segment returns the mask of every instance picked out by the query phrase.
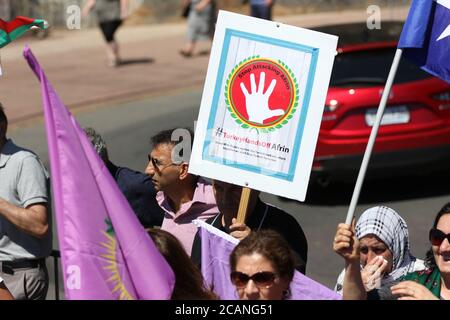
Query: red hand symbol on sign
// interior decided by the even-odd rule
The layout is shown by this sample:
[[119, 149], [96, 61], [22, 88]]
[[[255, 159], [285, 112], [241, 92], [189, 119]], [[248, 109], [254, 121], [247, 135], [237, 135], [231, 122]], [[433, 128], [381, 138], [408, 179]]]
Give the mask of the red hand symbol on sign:
[[276, 83], [275, 79], [272, 80], [268, 88], [264, 94], [265, 78], [265, 72], [261, 72], [259, 82], [259, 86], [260, 87], [256, 88], [255, 74], [251, 73], [250, 78], [251, 93], [249, 93], [243, 82], [240, 83], [240, 87], [245, 97], [246, 103], [246, 110], [249, 118], [248, 120], [252, 122], [257, 123], [263, 124], [265, 120], [275, 116], [281, 116], [286, 112], [282, 109], [271, 109], [269, 106], [269, 99], [275, 87]]

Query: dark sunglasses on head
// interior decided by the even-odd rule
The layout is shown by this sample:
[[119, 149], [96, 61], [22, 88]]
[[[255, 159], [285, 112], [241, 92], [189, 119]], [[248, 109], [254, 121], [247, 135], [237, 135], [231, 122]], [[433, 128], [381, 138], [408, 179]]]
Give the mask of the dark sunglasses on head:
[[260, 288], [266, 288], [270, 287], [274, 283], [276, 276], [273, 272], [259, 272], [254, 274], [250, 276], [244, 273], [235, 271], [231, 273], [231, 280], [234, 285], [239, 288], [245, 287], [250, 280], [253, 280], [256, 286]]
[[429, 239], [432, 244], [433, 245], [440, 246], [446, 237], [447, 239], [450, 244], [450, 233], [446, 234], [440, 230], [438, 229], [431, 229], [429, 233]]

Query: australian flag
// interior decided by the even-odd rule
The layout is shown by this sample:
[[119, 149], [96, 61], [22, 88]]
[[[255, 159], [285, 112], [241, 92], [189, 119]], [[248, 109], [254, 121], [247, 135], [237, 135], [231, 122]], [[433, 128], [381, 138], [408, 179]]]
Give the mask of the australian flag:
[[450, 83], [450, 0], [413, 0], [411, 6], [408, 17], [404, 25], [399, 41], [398, 48], [402, 48], [404, 56], [418, 65], [426, 71]]

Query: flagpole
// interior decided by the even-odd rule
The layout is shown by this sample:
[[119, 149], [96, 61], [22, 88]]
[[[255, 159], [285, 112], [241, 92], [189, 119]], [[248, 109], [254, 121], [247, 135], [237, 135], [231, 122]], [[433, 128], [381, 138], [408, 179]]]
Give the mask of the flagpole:
[[392, 63], [391, 67], [378, 109], [375, 120], [364, 155], [357, 179], [350, 204], [347, 215], [345, 223], [350, 225], [354, 216], [354, 212], [359, 198], [360, 193], [367, 169], [368, 164], [370, 159], [375, 141], [381, 121], [387, 102], [397, 70], [402, 54], [402, 49], [397, 49]]

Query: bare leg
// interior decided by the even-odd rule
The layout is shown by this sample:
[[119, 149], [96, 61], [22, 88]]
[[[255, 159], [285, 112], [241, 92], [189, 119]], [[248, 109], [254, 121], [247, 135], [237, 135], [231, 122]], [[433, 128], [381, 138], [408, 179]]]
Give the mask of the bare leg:
[[118, 65], [120, 62], [119, 52], [119, 48], [117, 42], [113, 41], [110, 42], [106, 44], [106, 50], [108, 61], [108, 65], [113, 67]]
[[180, 50], [180, 54], [184, 55], [183, 56], [187, 57], [191, 56], [194, 50], [195, 46], [195, 42], [194, 41], [190, 41], [188, 42], [187, 42], [183, 49]]

